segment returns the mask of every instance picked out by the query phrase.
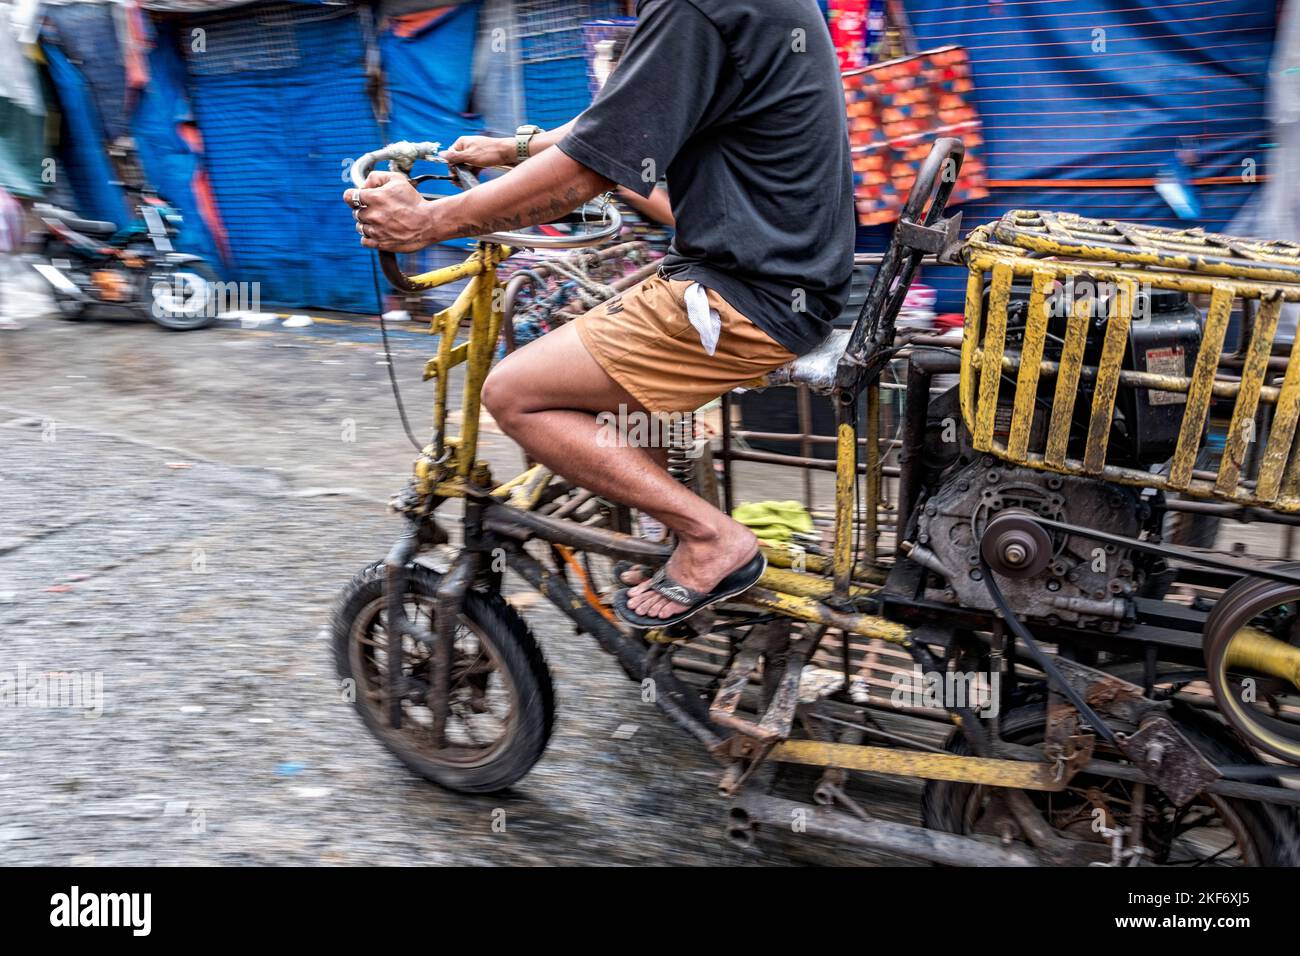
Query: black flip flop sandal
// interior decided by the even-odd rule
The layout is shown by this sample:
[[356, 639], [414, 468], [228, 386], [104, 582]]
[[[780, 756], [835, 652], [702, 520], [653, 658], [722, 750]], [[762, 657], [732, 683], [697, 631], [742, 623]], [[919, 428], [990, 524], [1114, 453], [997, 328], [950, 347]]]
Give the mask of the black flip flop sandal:
[[630, 571], [639, 570], [642, 574], [644, 580], [648, 569], [642, 563], [625, 560], [620, 560], [613, 565], [613, 577], [618, 584], [627, 587], [632, 587], [639, 586], [640, 582], [630, 585], [623, 581], [623, 575]]
[[686, 587], [673, 579], [662, 566], [648, 582], [651, 590], [675, 603], [687, 605], [685, 610], [666, 618], [643, 616], [628, 608], [629, 587], [616, 592], [613, 599], [614, 611], [620, 619], [634, 627], [648, 629], [665, 627], [685, 620], [706, 607], [742, 593], [757, 583], [766, 569], [767, 563], [765, 556], [760, 552], [745, 564], [722, 580], [710, 592], [699, 592]]

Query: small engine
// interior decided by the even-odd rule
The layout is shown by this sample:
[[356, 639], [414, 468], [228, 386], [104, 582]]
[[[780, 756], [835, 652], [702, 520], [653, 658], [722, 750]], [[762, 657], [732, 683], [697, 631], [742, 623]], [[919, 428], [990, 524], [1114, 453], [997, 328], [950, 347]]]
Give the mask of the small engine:
[[[1137, 538], [1152, 510], [1132, 489], [1092, 479], [1050, 473], [1015, 466], [984, 455], [948, 475], [938, 491], [919, 506], [910, 558], [928, 571], [925, 599], [991, 611], [994, 607], [980, 568], [980, 542], [994, 517], [1005, 516], [997, 523], [1006, 540], [1007, 563], [989, 562], [998, 569], [1001, 591], [1019, 615], [1046, 622], [1114, 632], [1134, 617], [1133, 597], [1140, 591], [1142, 573], [1129, 549], [1048, 530], [1030, 520], [1029, 515]], [[1019, 516], [1019, 527], [1006, 519]]]

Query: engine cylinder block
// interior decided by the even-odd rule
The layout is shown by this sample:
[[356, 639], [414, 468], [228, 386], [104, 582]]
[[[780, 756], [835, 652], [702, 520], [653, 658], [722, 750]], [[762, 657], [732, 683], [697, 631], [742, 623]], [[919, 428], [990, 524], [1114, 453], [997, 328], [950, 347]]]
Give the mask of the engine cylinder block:
[[911, 558], [931, 573], [926, 590], [927, 599], [987, 610], [995, 609], [980, 568], [981, 549], [1011, 605], [1025, 618], [1114, 632], [1134, 616], [1133, 596], [1139, 591], [1140, 576], [1130, 550], [1044, 529], [1031, 520], [1034, 516], [1136, 538], [1140, 533], [1145, 506], [1135, 490], [1088, 478], [1052, 474], [1013, 465], [986, 455], [965, 466], [926, 501], [918, 517]]

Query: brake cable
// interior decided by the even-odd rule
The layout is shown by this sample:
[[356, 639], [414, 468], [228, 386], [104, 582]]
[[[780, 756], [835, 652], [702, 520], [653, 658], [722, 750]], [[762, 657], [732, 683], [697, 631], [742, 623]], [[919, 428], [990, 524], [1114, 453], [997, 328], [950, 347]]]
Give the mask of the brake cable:
[[417, 452], [423, 452], [424, 447], [416, 438], [410, 424], [395, 374], [392, 354], [387, 333], [383, 307], [383, 298], [378, 279], [377, 254], [372, 250], [371, 260], [372, 280], [376, 301], [382, 340], [391, 388], [402, 425], [408, 439]]

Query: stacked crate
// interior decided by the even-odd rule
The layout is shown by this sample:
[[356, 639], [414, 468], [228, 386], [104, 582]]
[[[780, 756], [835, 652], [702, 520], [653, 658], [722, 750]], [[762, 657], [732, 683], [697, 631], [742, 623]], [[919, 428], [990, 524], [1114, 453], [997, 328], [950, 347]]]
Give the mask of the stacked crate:
[[895, 220], [918, 170], [936, 137], [957, 136], [966, 144], [966, 156], [949, 204], [986, 197], [986, 169], [980, 149], [983, 143], [980, 120], [970, 98], [974, 88], [967, 51], [959, 46], [949, 46], [843, 73], [843, 80], [853, 157], [854, 193], [859, 222], [864, 226]]

